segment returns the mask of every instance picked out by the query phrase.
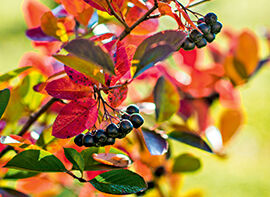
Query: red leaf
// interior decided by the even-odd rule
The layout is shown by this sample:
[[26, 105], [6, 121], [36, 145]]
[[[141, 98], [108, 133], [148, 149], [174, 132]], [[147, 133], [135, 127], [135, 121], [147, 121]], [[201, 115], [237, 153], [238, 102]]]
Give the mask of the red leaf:
[[110, 104], [112, 107], [116, 107], [120, 105], [126, 98], [127, 96], [128, 90], [127, 86], [124, 86], [122, 87], [110, 90], [108, 96], [108, 100]]
[[69, 138], [79, 134], [85, 130], [90, 128], [93, 127], [96, 121], [98, 116], [97, 103], [94, 99], [90, 98], [84, 98], [73, 101], [72, 101], [63, 108], [60, 113], [57, 117], [53, 125], [52, 135], [58, 138]]
[[73, 82], [78, 84], [81, 85], [88, 86], [92, 86], [94, 83], [94, 79], [90, 79], [90, 77], [88, 77], [72, 68], [67, 66], [65, 66], [65, 71], [69, 77]]
[[186, 51], [182, 49], [179, 50], [179, 51], [182, 56], [183, 60], [183, 62], [184, 64], [193, 68], [195, 67], [198, 54], [198, 50], [196, 49], [190, 51]]
[[57, 79], [47, 83], [46, 88], [45, 88], [49, 95], [50, 95], [56, 98], [62, 99], [73, 100], [84, 97], [90, 97], [91, 93], [92, 95], [92, 90], [91, 86], [85, 86], [78, 84], [74, 83], [68, 76], [66, 76], [59, 79]]

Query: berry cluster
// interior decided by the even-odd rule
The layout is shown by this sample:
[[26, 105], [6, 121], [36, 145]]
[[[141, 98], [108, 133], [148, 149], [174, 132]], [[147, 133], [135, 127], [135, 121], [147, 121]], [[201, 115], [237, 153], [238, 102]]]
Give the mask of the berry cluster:
[[144, 123], [144, 119], [143, 118], [139, 113], [139, 108], [135, 105], [129, 105], [126, 110], [126, 114], [125, 112], [121, 117], [121, 121], [118, 124], [112, 123], [107, 126], [105, 130], [100, 129], [95, 131], [90, 134], [85, 134], [87, 135], [81, 134], [77, 135], [74, 139], [74, 143], [79, 146], [91, 147], [92, 146], [101, 147], [99, 146], [113, 145], [115, 142], [115, 138], [123, 139], [121, 138], [123, 138], [133, 130], [133, 128], [138, 128]]
[[195, 48], [196, 45], [198, 47], [196, 48], [201, 48], [207, 45], [207, 42], [210, 43], [215, 39], [215, 35], [219, 33], [220, 32], [222, 28], [222, 24], [218, 21], [217, 22], [217, 18], [216, 14], [212, 13], [209, 13], [205, 15], [204, 18], [200, 18], [197, 22], [198, 26], [197, 26], [200, 31], [196, 30], [198, 29], [194, 29], [190, 32], [189, 36], [182, 45], [181, 47], [185, 50], [191, 50]]

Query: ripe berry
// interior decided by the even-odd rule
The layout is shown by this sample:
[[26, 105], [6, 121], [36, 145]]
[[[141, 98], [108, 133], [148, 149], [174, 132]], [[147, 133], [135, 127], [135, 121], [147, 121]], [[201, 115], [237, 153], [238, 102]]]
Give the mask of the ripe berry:
[[197, 29], [193, 29], [195, 30], [192, 30], [189, 36], [192, 41], [196, 43], [200, 41], [203, 37], [203, 36]]
[[108, 138], [107, 139], [105, 143], [107, 145], [113, 145], [115, 142], [115, 138], [110, 137]]
[[128, 114], [139, 113], [139, 109], [137, 105], [132, 104], [128, 106], [126, 110], [126, 111]]
[[210, 33], [211, 33], [211, 27], [205, 23], [202, 23], [198, 25], [198, 27], [202, 32], [205, 36], [206, 35]]
[[120, 133], [124, 133], [127, 134], [132, 131], [133, 127], [132, 123], [128, 120], [122, 120], [120, 123], [119, 129]]
[[166, 172], [164, 167], [162, 166], [158, 167], [155, 171], [154, 174], [156, 177], [160, 177], [166, 173], [164, 172]]
[[210, 33], [206, 35], [204, 35], [204, 37], [207, 41], [207, 42], [211, 43], [215, 38], [215, 34]]
[[118, 132], [118, 128], [116, 124], [112, 123], [108, 125], [106, 129], [106, 135], [109, 137], [117, 137], [119, 130]]
[[124, 114], [120, 117], [123, 119], [129, 119], [130, 115], [126, 114]]
[[139, 128], [144, 122], [144, 120], [142, 116], [138, 113], [135, 113], [131, 115], [129, 119], [133, 125], [134, 128]]
[[223, 24], [222, 26], [222, 22], [221, 24], [219, 21], [217, 22], [211, 26], [211, 32], [215, 34], [219, 33], [221, 31]]
[[204, 20], [206, 24], [211, 25], [215, 24], [217, 22], [217, 18], [216, 14], [212, 13], [209, 13], [204, 16]]
[[205, 38], [204, 38], [199, 41], [200, 42], [195, 43], [198, 48], [201, 48], [207, 45], [207, 42]]
[[154, 181], [151, 181], [147, 182], [148, 189], [147, 187], [148, 191], [149, 189], [153, 189], [155, 186], [155, 182]]
[[95, 146], [94, 137], [92, 135], [88, 134], [84, 136], [83, 139], [83, 145], [87, 147]]
[[185, 51], [191, 50], [195, 48], [195, 43], [189, 38], [187, 38], [184, 42], [181, 47], [185, 50], [187, 50]]
[[74, 142], [76, 145], [81, 147], [82, 145], [83, 147], [83, 140], [84, 134], [80, 134], [78, 135], [74, 138]]
[[100, 129], [101, 130], [97, 130], [94, 136], [94, 140], [96, 144], [100, 144], [104, 143], [107, 139], [107, 137], [105, 133], [105, 131]]
[[197, 22], [198, 25], [202, 23], [204, 23], [204, 18], [199, 18]]

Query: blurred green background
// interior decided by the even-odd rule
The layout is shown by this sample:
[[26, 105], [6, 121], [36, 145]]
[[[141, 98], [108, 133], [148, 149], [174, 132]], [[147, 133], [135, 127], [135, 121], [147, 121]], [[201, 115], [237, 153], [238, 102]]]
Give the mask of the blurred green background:
[[[270, 93], [269, 89], [270, 79], [270, 67], [266, 66], [246, 85], [240, 88], [243, 106], [246, 114], [246, 123], [237, 134], [230, 143], [227, 148], [228, 158], [223, 160], [211, 155], [195, 149], [188, 148], [189, 152], [191, 152], [202, 159], [203, 166], [201, 170], [195, 173], [184, 177], [183, 188], [184, 193], [194, 189], [201, 190], [205, 197], [253, 197], [255, 196], [266, 197], [270, 196], [270, 107], [269, 103], [270, 99]], [[269, 18], [270, 10], [270, 0], [214, 0], [204, 5], [198, 6], [200, 13], [206, 13], [212, 11], [216, 13], [225, 26], [238, 30], [242, 28], [251, 28], [258, 36], [262, 37], [266, 28], [270, 28], [270, 22]], [[0, 12], [1, 21], [0, 26], [0, 74], [16, 68], [23, 53], [32, 49], [30, 42], [25, 36], [24, 32], [26, 28], [21, 10], [21, 6], [22, 0], [14, 0], [10, 1], [1, 1]], [[265, 45], [263, 40], [261, 40], [262, 53], [263, 57], [267, 53]], [[186, 145], [177, 145], [177, 153], [187, 149]]]

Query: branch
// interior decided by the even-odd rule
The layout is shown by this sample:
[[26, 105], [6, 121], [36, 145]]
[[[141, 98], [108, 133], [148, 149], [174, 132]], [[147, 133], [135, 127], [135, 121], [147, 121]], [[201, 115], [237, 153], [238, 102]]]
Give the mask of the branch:
[[137, 21], [128, 29], [127, 28], [123, 31], [119, 37], [119, 39], [120, 41], [124, 39], [127, 35], [129, 35], [131, 31], [139, 25], [146, 20], [150, 19], [148, 18], [150, 15], [151, 14], [158, 8], [158, 4], [157, 0], [155, 0], [154, 5], [150, 10], [147, 11], [149, 12], [147, 12]]
[[[51, 98], [46, 104], [41, 107], [39, 111], [38, 111], [34, 114], [29, 116], [29, 118], [21, 130], [18, 135], [21, 136], [23, 136], [29, 129], [34, 122], [36, 122], [37, 119], [50, 108], [52, 104], [58, 101], [62, 101], [61, 100], [56, 98]], [[7, 146], [0, 154], [0, 159], [3, 156], [9, 151], [15, 149], [11, 146]]]
[[79, 181], [83, 183], [87, 182], [88, 181], [82, 178], [78, 177], [71, 172], [70, 171], [66, 171], [66, 173], [73, 177], [73, 178], [78, 180]]

